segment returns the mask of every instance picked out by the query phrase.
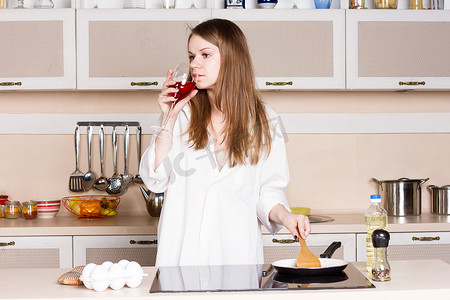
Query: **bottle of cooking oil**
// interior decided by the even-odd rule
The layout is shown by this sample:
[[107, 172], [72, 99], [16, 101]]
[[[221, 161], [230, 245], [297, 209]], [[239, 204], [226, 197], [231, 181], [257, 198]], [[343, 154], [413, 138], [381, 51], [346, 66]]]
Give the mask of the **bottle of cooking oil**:
[[366, 241], [367, 270], [372, 275], [372, 267], [374, 260], [374, 248], [372, 242], [372, 234], [375, 229], [387, 229], [387, 213], [385, 209], [381, 205], [381, 195], [371, 195], [370, 199], [371, 203], [365, 214], [365, 224], [367, 232]]

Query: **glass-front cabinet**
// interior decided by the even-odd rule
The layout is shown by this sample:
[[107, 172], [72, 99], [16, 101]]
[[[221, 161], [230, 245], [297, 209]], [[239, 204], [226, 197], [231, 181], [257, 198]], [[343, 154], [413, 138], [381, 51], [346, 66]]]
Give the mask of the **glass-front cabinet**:
[[76, 89], [76, 72], [75, 17], [75, 9], [66, 9], [50, 9], [46, 10], [24, 9], [0, 9], [0, 91], [5, 90], [49, 90]]
[[312, 89], [345, 89], [345, 10], [315, 10], [283, 9], [275, 10], [253, 9], [255, 10], [212, 10], [212, 17], [230, 19], [239, 25], [246, 35], [253, 61], [258, 88], [262, 90], [273, 89], [303, 90]]
[[84, 90], [101, 89], [113, 90], [118, 89], [130, 90], [137, 89], [161, 89], [168, 69], [174, 67], [181, 61], [188, 61], [187, 48], [187, 38], [190, 26], [194, 26], [210, 16], [210, 10], [202, 9], [151, 10], [95, 9], [79, 9], [77, 13], [77, 69], [78, 89]]
[[346, 10], [346, 16], [347, 89], [361, 89], [374, 90], [378, 89], [401, 90], [409, 89], [420, 90], [429, 90], [450, 89], [450, 11], [434, 10]]

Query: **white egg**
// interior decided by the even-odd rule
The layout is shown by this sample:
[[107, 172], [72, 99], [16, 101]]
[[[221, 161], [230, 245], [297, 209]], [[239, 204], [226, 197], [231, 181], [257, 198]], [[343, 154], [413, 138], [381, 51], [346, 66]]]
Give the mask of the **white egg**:
[[108, 288], [109, 284], [109, 280], [96, 280], [92, 282], [93, 289], [98, 292], [100, 292], [104, 291]]
[[86, 288], [90, 289], [94, 288], [92, 286], [92, 282], [90, 278], [90, 275], [92, 271], [97, 265], [93, 263], [89, 263], [84, 267], [81, 275], [80, 278], [83, 282]]
[[92, 281], [92, 288], [96, 291], [103, 291], [107, 289], [109, 285], [108, 272], [108, 271], [105, 266], [99, 265], [98, 265], [91, 271], [90, 278]]
[[108, 270], [113, 264], [111, 261], [106, 261], [102, 263], [102, 267], [103, 266]]
[[111, 266], [108, 271], [108, 275], [110, 283], [110, 287], [115, 290], [116, 290], [120, 289], [124, 287], [126, 281], [125, 278], [125, 269], [119, 264], [118, 263], [111, 265]]
[[135, 288], [139, 286], [142, 282], [143, 278], [142, 276], [131, 276], [133, 277], [129, 277], [126, 282], [126, 285], [131, 288]]
[[104, 266], [100, 265], [98, 265], [92, 270], [90, 274], [90, 278], [94, 281], [99, 280], [108, 280], [108, 271]]
[[129, 262], [128, 260], [124, 259], [122, 260], [121, 260], [117, 263], [120, 264], [123, 268], [127, 268], [126, 267]]
[[128, 263], [126, 268], [125, 271], [125, 275], [127, 279], [126, 281], [126, 285], [131, 288], [133, 288], [137, 287], [142, 283], [143, 277], [143, 270], [141, 266], [136, 262], [133, 261]]

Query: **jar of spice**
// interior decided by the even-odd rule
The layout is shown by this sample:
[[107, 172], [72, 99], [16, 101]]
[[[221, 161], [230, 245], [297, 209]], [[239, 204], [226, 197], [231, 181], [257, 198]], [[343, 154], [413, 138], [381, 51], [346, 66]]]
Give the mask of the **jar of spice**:
[[37, 210], [37, 202], [35, 201], [28, 201], [22, 203], [22, 209], [23, 217], [26, 219], [34, 219], [36, 218], [38, 213]]
[[0, 218], [4, 218], [5, 216], [5, 202], [8, 201], [8, 196], [6, 195], [0, 195]]
[[8, 201], [6, 202], [5, 203], [5, 217], [10, 219], [14, 219], [18, 218], [21, 214], [20, 203], [19, 201]]

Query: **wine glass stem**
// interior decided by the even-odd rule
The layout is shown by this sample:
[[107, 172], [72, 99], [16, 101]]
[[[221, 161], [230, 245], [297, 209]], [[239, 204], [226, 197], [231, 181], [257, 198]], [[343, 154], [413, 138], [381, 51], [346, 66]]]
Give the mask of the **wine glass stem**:
[[165, 130], [168, 120], [170, 116], [170, 114], [174, 106], [176, 101], [173, 101], [170, 108], [168, 113], [164, 121], [162, 126], [162, 130]]

